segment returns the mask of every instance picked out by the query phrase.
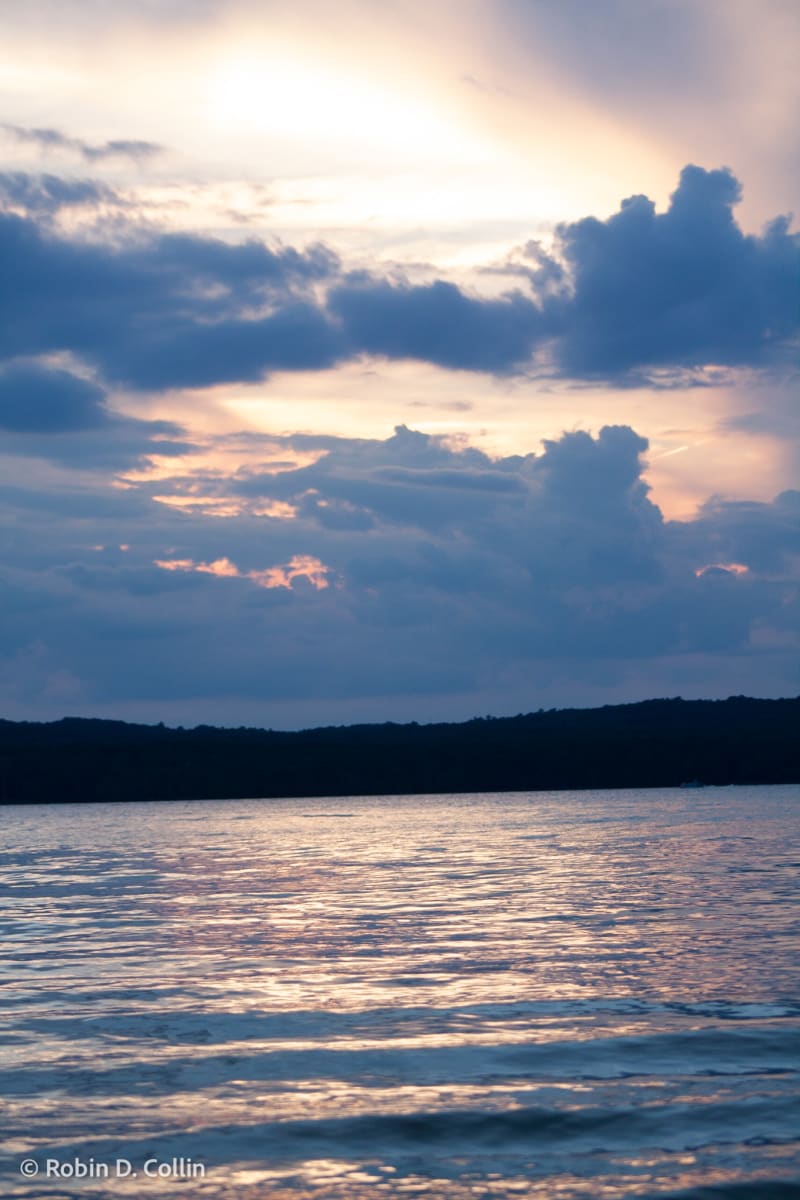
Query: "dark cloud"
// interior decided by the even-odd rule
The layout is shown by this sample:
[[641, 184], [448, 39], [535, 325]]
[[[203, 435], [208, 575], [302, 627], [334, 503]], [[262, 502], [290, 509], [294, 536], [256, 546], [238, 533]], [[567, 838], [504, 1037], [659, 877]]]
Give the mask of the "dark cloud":
[[355, 274], [333, 288], [328, 297], [328, 307], [342, 323], [348, 341], [354, 351], [396, 359], [418, 359], [451, 368], [502, 373], [519, 369], [530, 361], [533, 350], [543, 334], [542, 316], [536, 305], [520, 293], [512, 293], [499, 300], [472, 298], [450, 282], [439, 281], [423, 286], [413, 286]]
[[695, 521], [687, 525], [685, 533], [695, 539], [702, 539], [713, 549], [712, 560], [718, 563], [734, 562], [748, 564], [761, 575], [778, 577], [790, 573], [800, 560], [800, 491], [788, 490], [778, 495], [772, 503], [748, 501], [734, 501], [712, 498], [703, 506]]
[[187, 234], [161, 234], [138, 253], [155, 270], [161, 271], [169, 278], [185, 275], [194, 283], [226, 286], [236, 293], [251, 290], [255, 296], [271, 288], [285, 289], [290, 286], [326, 280], [337, 273], [339, 265], [337, 254], [318, 242], [301, 253], [292, 247], [280, 246], [271, 251], [263, 243], [251, 240], [243, 243], [232, 244], [216, 239]]
[[[667, 611], [675, 532], [666, 526], [640, 475], [647, 442], [626, 426], [604, 427], [596, 437], [577, 431], [545, 444], [543, 454], [492, 460], [475, 450], [453, 451], [442, 440], [400, 427], [389, 440], [329, 442], [329, 453], [310, 467], [247, 478], [234, 486], [239, 495], [291, 502], [318, 533], [313, 552], [329, 556], [336, 542], [321, 537], [323, 530], [373, 531], [377, 548], [370, 554], [363, 540], [352, 540], [353, 559], [333, 560], [337, 571], [366, 589], [400, 588], [405, 614], [431, 601], [426, 589], [434, 588], [436, 597], [470, 594], [507, 609], [495, 630], [482, 633], [478, 640], [504, 640], [509, 631], [544, 655], [549, 645], [565, 654], [580, 632], [591, 655], [622, 648], [634, 634], [651, 647], [677, 639], [676, 618]], [[720, 552], [715, 533], [704, 533], [696, 543], [680, 545], [682, 587], [694, 587], [694, 571]], [[654, 616], [655, 595], [664, 611]], [[771, 528], [775, 533], [780, 525], [773, 511]]]
[[169, 421], [128, 418], [108, 409], [104, 390], [92, 382], [67, 371], [33, 363], [16, 363], [0, 368], [0, 427], [7, 435], [2, 448], [5, 453], [44, 458], [75, 467], [120, 470], [143, 464], [154, 455], [176, 458], [194, 449], [180, 427]]
[[[423, 530], [432, 538], [456, 539], [459, 554], [480, 542], [484, 570], [476, 569], [477, 578], [484, 578], [488, 559], [497, 556], [503, 570], [489, 577], [504, 578], [510, 563], [524, 577], [530, 572], [561, 587], [605, 578], [650, 580], [660, 572], [653, 550], [661, 534], [661, 516], [641, 478], [641, 459], [648, 443], [626, 427], [604, 427], [595, 439], [585, 432], [565, 433], [559, 441], [546, 442], [543, 454], [492, 459], [473, 448], [455, 451], [440, 439], [399, 426], [387, 441], [333, 441], [327, 454], [310, 466], [269, 475], [253, 475], [233, 483], [236, 494], [289, 502], [323, 527], [381, 528], [385, 547], [390, 529], [411, 537], [410, 552], [415, 562], [420, 558], [416, 531]], [[439, 559], [443, 572], [454, 571], [452, 546]], [[468, 586], [464, 575], [458, 572], [458, 587]], [[398, 562], [397, 575], [406, 576], [405, 568]]]
[[568, 268], [571, 284], [568, 292], [548, 305], [557, 328], [556, 357], [565, 375], [615, 377], [642, 367], [694, 367], [710, 364], [762, 364], [800, 330], [797, 282], [800, 277], [800, 237], [790, 234], [786, 218], [774, 221], [760, 238], [743, 235], [732, 214], [741, 187], [728, 169], [710, 171], [687, 165], [667, 211], [660, 215], [646, 196], [631, 196], [607, 222], [589, 218], [558, 228], [558, 250]]
[[258, 380], [268, 372], [278, 370], [314, 370], [333, 366], [343, 355], [340, 340], [323, 315], [313, 304], [297, 301], [286, 304], [270, 315], [257, 319], [221, 319], [204, 324], [188, 319], [166, 319], [160, 323], [153, 320], [140, 330], [137, 337], [98, 349], [97, 355], [109, 379], [141, 388], [202, 387], [225, 382]]
[[179, 458], [193, 452], [197, 447], [173, 422], [143, 420], [110, 415], [107, 425], [68, 436], [54, 434], [20, 435], [15, 442], [7, 442], [4, 448], [6, 452], [26, 457], [37, 457], [72, 468], [97, 472], [121, 472], [147, 467], [153, 458]]
[[319, 368], [335, 362], [342, 341], [320, 309], [305, 296], [310, 286], [336, 270], [336, 256], [316, 245], [303, 252], [281, 245], [272, 250], [257, 241], [233, 246], [215, 239], [180, 235], [134, 238], [120, 246], [74, 242], [42, 229], [35, 221], [10, 214], [0, 215], [0, 258], [5, 268], [0, 280], [0, 356], [36, 355], [66, 349], [86, 358], [113, 380], [134, 387], [202, 386], [226, 380], [255, 379], [272, 369]]
[[321, 244], [302, 249], [253, 241], [235, 244], [200, 235], [130, 232], [112, 244], [72, 240], [47, 228], [47, 211], [67, 204], [100, 202], [107, 194], [96, 184], [12, 175], [0, 180], [7, 194], [40, 209], [43, 220], [0, 213], [0, 356], [8, 358], [70, 350], [114, 382], [131, 388], [200, 387], [236, 380], [253, 381], [275, 370], [320, 370], [361, 355], [426, 361], [445, 368], [503, 374], [528, 370], [545, 354], [563, 376], [597, 378], [638, 385], [655, 377], [660, 387], [706, 364], [760, 366], [791, 355], [800, 322], [797, 294], [800, 242], [784, 218], [774, 221], [760, 238], [744, 235], [731, 215], [740, 187], [729, 171], [686, 167], [666, 213], [658, 214], [646, 196], [631, 197], [606, 222], [591, 218], [559, 227], [553, 254], [530, 242], [520, 268], [538, 298], [513, 291], [494, 299], [476, 296], [443, 279], [422, 285], [366, 273], [344, 274], [336, 255]]
[[455, 454], [442, 441], [400, 425], [386, 441], [306, 438], [292, 438], [294, 446], [325, 449], [329, 451], [313, 465], [276, 474], [254, 475], [235, 481], [233, 488], [236, 494], [291, 502], [326, 527], [342, 523], [350, 527], [370, 527], [377, 522], [414, 528], [465, 528], [495, 503], [498, 495], [519, 490], [520, 483], [505, 466], [509, 459], [496, 463], [478, 450], [470, 449]]
[[0, 370], [0, 427], [8, 431], [30, 433], [54, 433], [90, 429], [106, 424], [108, 420], [102, 389], [90, 382], [63, 370], [55, 370], [35, 365], [11, 365]]
[[163, 153], [164, 147], [156, 143], [143, 140], [129, 139], [115, 139], [100, 143], [91, 143], [68, 135], [57, 129], [51, 128], [33, 128], [4, 123], [0, 128], [16, 141], [35, 145], [45, 151], [66, 151], [78, 154], [87, 162], [95, 162], [107, 159], [123, 157], [131, 159], [136, 162], [141, 162]]
[[[389, 706], [415, 694], [419, 719], [444, 697], [470, 696], [473, 711], [489, 693], [508, 710], [540, 706], [543, 687], [570, 687], [573, 700], [612, 681], [670, 679], [673, 692], [702, 667], [699, 690], [714, 695], [738, 672], [740, 691], [752, 680], [778, 691], [796, 659], [798, 637], [797, 576], [800, 494], [783, 494], [772, 504], [710, 503], [694, 521], [664, 522], [641, 477], [647, 442], [627, 426], [605, 427], [596, 437], [577, 431], [547, 443], [542, 454], [495, 459], [400, 426], [387, 440], [315, 439], [325, 455], [310, 467], [251, 476], [236, 487], [242, 515], [213, 520], [144, 499], [191, 484], [195, 498], [203, 480], [163, 480], [115, 495], [116, 516], [107, 516], [96, 499], [55, 495], [48, 517], [39, 487], [32, 506], [18, 489], [3, 493], [17, 535], [4, 566], [2, 641], [10, 654], [43, 643], [48, 669], [80, 680], [84, 701], [109, 707], [140, 700], [189, 705], [200, 695], [217, 704], [215, 719], [223, 720], [230, 698], [267, 704], [316, 698], [315, 720], [328, 719], [340, 702], [375, 699]], [[329, 586], [317, 591], [301, 574], [284, 587], [266, 587], [267, 572], [298, 561], [322, 561]], [[297, 511], [291, 520], [256, 516], [264, 500], [287, 499]], [[231, 491], [232, 482], [209, 477], [207, 487]], [[315, 440], [285, 437], [286, 452]]]

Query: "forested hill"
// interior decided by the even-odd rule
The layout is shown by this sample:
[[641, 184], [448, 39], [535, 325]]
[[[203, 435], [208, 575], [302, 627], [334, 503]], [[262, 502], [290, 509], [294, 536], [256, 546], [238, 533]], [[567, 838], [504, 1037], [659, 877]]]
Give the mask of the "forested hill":
[[0, 802], [9, 803], [383, 794], [670, 786], [692, 781], [713, 784], [800, 782], [800, 699], [764, 700], [736, 697], [721, 701], [658, 700], [595, 709], [551, 710], [508, 718], [479, 718], [458, 724], [384, 724], [321, 728], [296, 732], [214, 728], [174, 729], [113, 721], [69, 718], [48, 724], [0, 721]]

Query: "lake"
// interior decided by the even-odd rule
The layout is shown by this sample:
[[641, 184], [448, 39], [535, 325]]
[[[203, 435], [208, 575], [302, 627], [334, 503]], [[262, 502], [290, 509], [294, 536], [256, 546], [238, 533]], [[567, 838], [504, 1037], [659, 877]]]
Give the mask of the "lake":
[[0, 886], [4, 951], [0, 979], [0, 1126], [4, 1140], [0, 1191], [7, 1197], [173, 1196], [212, 1198], [534, 1197], [538, 1200], [615, 1200], [668, 1196], [776, 1200], [800, 1195], [798, 1096], [800, 1057], [800, 941], [798, 934], [800, 787], [724, 788], [0, 808]]

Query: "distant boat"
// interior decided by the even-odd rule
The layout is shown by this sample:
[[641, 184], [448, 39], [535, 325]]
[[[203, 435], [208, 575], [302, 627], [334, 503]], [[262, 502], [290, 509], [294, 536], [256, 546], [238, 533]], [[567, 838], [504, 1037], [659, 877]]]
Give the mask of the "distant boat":
[[684, 782], [680, 784], [680, 788], [702, 788], [706, 786], [704, 783], [696, 779], [690, 781]]

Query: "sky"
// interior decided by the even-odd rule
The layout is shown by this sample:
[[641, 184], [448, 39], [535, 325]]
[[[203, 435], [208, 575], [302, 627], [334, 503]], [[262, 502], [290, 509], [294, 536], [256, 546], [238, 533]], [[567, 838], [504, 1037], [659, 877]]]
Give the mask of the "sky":
[[0, 718], [50, 721], [65, 715], [285, 728], [369, 721], [447, 720], [667, 697], [798, 694], [800, 547], [800, 275], [798, 122], [800, 11], [794, 0], [300, 0], [0, 0]]

